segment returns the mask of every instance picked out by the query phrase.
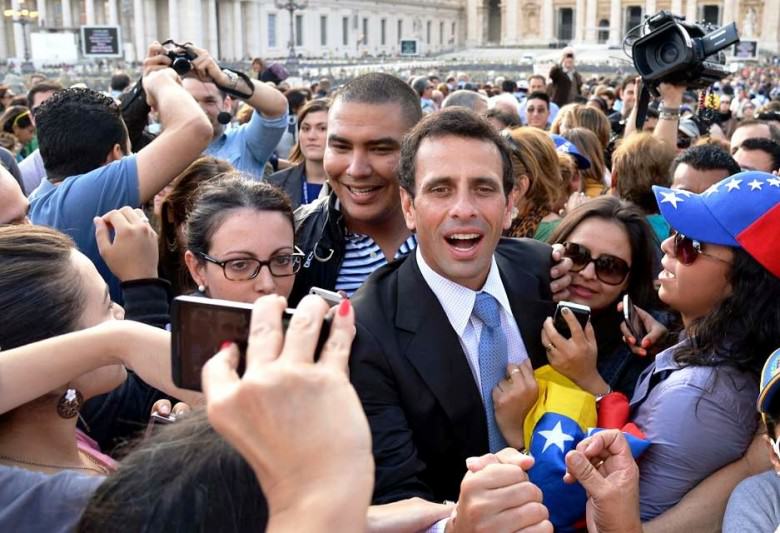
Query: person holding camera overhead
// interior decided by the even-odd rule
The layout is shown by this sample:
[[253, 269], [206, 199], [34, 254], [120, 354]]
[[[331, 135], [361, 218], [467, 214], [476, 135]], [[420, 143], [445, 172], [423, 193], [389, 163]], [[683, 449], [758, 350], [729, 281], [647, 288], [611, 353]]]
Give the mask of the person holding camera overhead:
[[[288, 126], [288, 110], [287, 101], [282, 93], [266, 84], [249, 78], [242, 73], [221, 67], [208, 51], [189, 43], [178, 45], [167, 53], [168, 57], [174, 56], [175, 68], [180, 68], [183, 86], [195, 99], [209, 118], [213, 128], [213, 138], [204, 153], [227, 161], [238, 170], [252, 175], [258, 180], [262, 179], [264, 166]], [[234, 97], [244, 101], [255, 111], [247, 124], [232, 128], [226, 128], [232, 118], [229, 112]]]

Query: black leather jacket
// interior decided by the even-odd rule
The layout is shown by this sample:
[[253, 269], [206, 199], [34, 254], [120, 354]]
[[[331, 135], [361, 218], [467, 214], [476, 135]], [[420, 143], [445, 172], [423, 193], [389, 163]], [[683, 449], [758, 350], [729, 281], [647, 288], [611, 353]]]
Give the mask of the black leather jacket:
[[345, 252], [345, 241], [346, 229], [342, 213], [336, 208], [337, 196], [332, 193], [309, 204], [301, 206], [295, 212], [296, 244], [305, 253], [301, 269], [298, 273], [288, 304], [293, 308], [314, 286], [334, 291]]

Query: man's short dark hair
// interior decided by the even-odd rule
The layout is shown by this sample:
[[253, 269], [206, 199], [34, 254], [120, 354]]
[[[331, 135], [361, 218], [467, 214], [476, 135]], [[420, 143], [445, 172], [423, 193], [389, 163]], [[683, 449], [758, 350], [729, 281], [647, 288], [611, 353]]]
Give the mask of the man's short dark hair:
[[772, 171], [780, 169], [780, 144], [770, 139], [764, 138], [748, 138], [743, 141], [738, 149], [751, 151], [754, 150], [762, 151], [768, 155], [769, 155], [772, 160]]
[[504, 124], [504, 128], [511, 128], [518, 127], [522, 125], [517, 114], [510, 113], [497, 108], [494, 108], [487, 111], [484, 118], [493, 118], [499, 121]]
[[41, 93], [54, 92], [63, 90], [63, 86], [57, 81], [44, 80], [36, 84], [28, 91], [27, 98], [27, 107], [32, 109], [34, 104], [35, 96]]
[[502, 162], [502, 182], [505, 195], [508, 197], [514, 187], [515, 181], [511, 158], [511, 152], [506, 142], [499, 133], [495, 131], [488, 121], [472, 111], [461, 107], [452, 107], [430, 114], [422, 120], [407, 134], [402, 143], [398, 174], [400, 184], [413, 198], [415, 194], [415, 184], [416, 162], [417, 153], [422, 142], [426, 139], [434, 139], [450, 136], [481, 141], [495, 145], [500, 155]]
[[117, 73], [112, 76], [110, 82], [110, 87], [112, 91], [117, 91], [122, 92], [130, 86], [131, 80], [128, 74], [124, 73]]
[[713, 144], [706, 144], [692, 147], [679, 154], [673, 161], [671, 169], [672, 176], [680, 164], [685, 164], [699, 171], [724, 170], [730, 175], [741, 172], [740, 166], [728, 152]]
[[118, 106], [112, 98], [90, 89], [72, 88], [57, 92], [34, 111], [40, 150], [49, 181], [58, 182], [68, 177], [86, 173], [102, 166], [114, 146], [118, 144], [124, 152], [127, 142], [128, 134]]
[[734, 131], [743, 127], [759, 125], [764, 125], [768, 127], [771, 140], [777, 143], [780, 143], [780, 128], [770, 122], [762, 120], [756, 119], [746, 119], [748, 120], [743, 120], [738, 123]]
[[386, 73], [369, 73], [350, 80], [337, 91], [333, 98], [332, 109], [341, 102], [350, 102], [379, 105], [384, 104], [398, 104], [405, 119], [410, 128], [416, 124], [422, 117], [422, 111], [419, 97], [411, 87], [399, 78]]
[[515, 81], [511, 80], [504, 80], [501, 85], [501, 91], [506, 93], [510, 93], [514, 94], [517, 90], [517, 85]]
[[539, 74], [533, 74], [528, 77], [527, 81], [530, 83], [531, 80], [535, 79], [539, 79], [544, 83], [546, 84], [546, 79], [543, 75]]
[[535, 99], [539, 99], [545, 101], [549, 110], [550, 104], [550, 98], [548, 94], [544, 92], [540, 91], [536, 91], [527, 96], [526, 102]]

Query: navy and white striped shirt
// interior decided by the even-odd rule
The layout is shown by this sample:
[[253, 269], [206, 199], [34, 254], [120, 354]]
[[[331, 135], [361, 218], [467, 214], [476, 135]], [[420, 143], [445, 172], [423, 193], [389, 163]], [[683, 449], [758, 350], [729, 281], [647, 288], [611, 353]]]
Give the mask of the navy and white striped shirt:
[[[340, 268], [335, 289], [339, 291], [344, 291], [350, 298], [365, 281], [372, 272], [388, 263], [380, 247], [370, 236], [361, 234], [347, 233], [344, 259]], [[411, 234], [404, 243], [402, 243], [394, 257], [395, 260], [404, 257], [417, 247], [417, 242], [415, 234]]]

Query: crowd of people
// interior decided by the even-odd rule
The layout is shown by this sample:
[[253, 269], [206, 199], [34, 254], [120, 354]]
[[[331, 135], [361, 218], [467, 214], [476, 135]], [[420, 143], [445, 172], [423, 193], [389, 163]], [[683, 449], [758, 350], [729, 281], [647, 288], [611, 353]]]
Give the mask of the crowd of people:
[[[549, 73], [522, 79], [470, 80], [466, 75], [431, 73], [404, 79], [388, 74], [365, 74], [333, 88], [327, 78], [307, 87], [289, 86], [283, 66], [254, 60], [250, 74], [222, 67], [207, 50], [187, 43], [188, 73], [172, 69], [169, 47], [150, 44], [139, 81], [117, 73], [105, 93], [37, 78], [21, 98], [0, 87], [0, 327], [0, 529], [19, 531], [438, 531], [609, 532], [774, 531], [780, 524], [780, 72], [771, 66], [744, 69], [712, 86], [704, 98], [672, 83], [660, 83], [643, 122], [638, 103], [642, 79], [587, 78], [577, 72], [575, 50], [566, 49]], [[176, 296], [254, 303], [248, 345], [227, 338], [202, 370], [203, 392], [181, 388], [172, 376], [171, 305]], [[580, 437], [563, 425], [540, 427], [561, 390], [578, 398]], [[576, 488], [573, 501], [541, 478], [540, 469], [560, 450], [556, 481]], [[338, 294], [336, 306], [310, 293], [314, 287]], [[321, 352], [315, 347], [326, 319], [331, 329]], [[281, 320], [286, 307], [296, 308], [288, 326]], [[571, 310], [589, 309], [582, 323]]]

